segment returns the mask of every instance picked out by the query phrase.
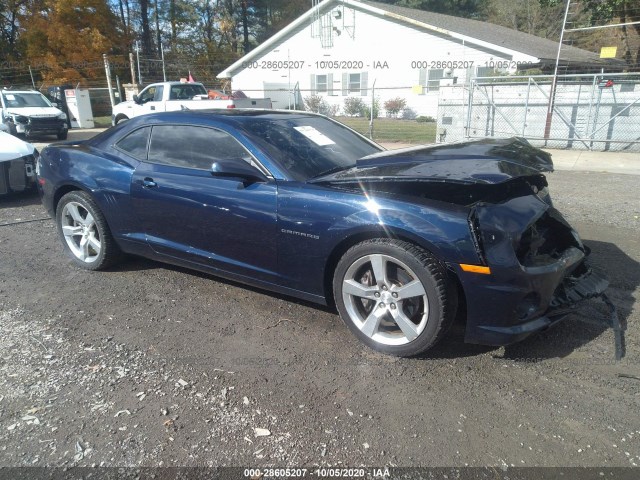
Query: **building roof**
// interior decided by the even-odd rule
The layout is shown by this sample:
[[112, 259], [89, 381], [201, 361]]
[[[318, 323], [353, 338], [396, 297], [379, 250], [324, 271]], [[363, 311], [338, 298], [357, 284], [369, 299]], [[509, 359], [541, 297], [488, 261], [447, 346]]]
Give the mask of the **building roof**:
[[[365, 0], [325, 0], [299, 17], [293, 22], [220, 73], [217, 78], [228, 78], [237, 72], [244, 69], [243, 65], [264, 54], [312, 21], [315, 12], [325, 13], [337, 5], [341, 5], [393, 20], [411, 27], [423, 29], [488, 47], [509, 55], [517, 52], [537, 58], [542, 65], [554, 65], [558, 49], [557, 42], [501, 26], [486, 22]], [[624, 65], [617, 59], [601, 59], [598, 54], [574, 47], [562, 45], [559, 64], [568, 65], [598, 67]]]
[[[555, 63], [558, 47], [558, 42], [502, 26], [486, 22], [387, 4], [365, 0], [360, 2], [384, 11], [420, 22], [431, 26], [443, 29], [470, 37], [512, 50], [536, 57], [543, 63]], [[611, 65], [610, 61], [599, 58], [598, 54], [579, 48], [563, 45], [560, 57], [561, 63]]]

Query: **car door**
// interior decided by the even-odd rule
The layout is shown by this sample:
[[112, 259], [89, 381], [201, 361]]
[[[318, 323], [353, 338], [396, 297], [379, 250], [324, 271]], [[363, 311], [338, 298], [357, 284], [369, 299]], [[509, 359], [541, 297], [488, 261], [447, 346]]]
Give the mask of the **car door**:
[[276, 281], [277, 255], [276, 245], [277, 231], [277, 186], [274, 180], [263, 182], [244, 182], [240, 178], [212, 176], [211, 165], [218, 160], [257, 163], [248, 151], [229, 133], [213, 128], [183, 125], [154, 125], [151, 130], [147, 159], [136, 168], [132, 178], [131, 194], [133, 207], [144, 228], [148, 244], [158, 253], [266, 281]]
[[138, 97], [138, 102], [134, 104], [134, 112], [136, 116], [144, 114], [164, 111], [162, 99], [163, 99], [163, 91], [164, 87], [161, 85], [152, 85], [143, 90]]

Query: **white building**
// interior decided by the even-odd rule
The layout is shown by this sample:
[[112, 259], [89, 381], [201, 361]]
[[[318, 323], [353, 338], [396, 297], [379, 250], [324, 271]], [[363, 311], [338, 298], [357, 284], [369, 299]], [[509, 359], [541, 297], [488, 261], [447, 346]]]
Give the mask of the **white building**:
[[[328, 104], [343, 111], [345, 98], [360, 97], [369, 105], [373, 87], [381, 108], [387, 99], [401, 97], [419, 115], [436, 116], [440, 85], [462, 83], [473, 76], [491, 75], [495, 72], [515, 72], [516, 68], [555, 64], [558, 43], [510, 29], [483, 22], [368, 1], [344, 0], [324, 0], [272, 37], [219, 74], [219, 78], [230, 78], [234, 90], [242, 90], [250, 96], [271, 97], [275, 108], [301, 108], [301, 100], [312, 95], [322, 96]], [[594, 66], [602, 62], [596, 54], [571, 47], [563, 47], [561, 62]]]

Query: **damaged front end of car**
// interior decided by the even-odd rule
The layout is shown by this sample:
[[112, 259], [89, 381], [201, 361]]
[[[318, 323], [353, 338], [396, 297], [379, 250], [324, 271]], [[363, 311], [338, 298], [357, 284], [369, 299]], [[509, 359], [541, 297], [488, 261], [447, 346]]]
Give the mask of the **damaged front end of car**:
[[609, 283], [604, 275], [590, 267], [587, 261], [589, 251], [576, 232], [550, 203], [532, 191], [530, 195], [513, 198], [497, 203], [479, 202], [471, 208], [470, 219], [480, 256], [492, 272], [484, 278], [461, 271], [459, 277], [467, 296], [468, 318], [466, 342], [494, 345], [503, 345], [521, 340], [532, 333], [545, 329], [565, 317], [580, 302], [591, 298], [602, 297], [610, 305], [604, 294]]
[[478, 261], [472, 265], [445, 259], [445, 263], [460, 281], [466, 300], [466, 342], [488, 345], [504, 345], [517, 342], [534, 333], [545, 329], [567, 316], [581, 301], [599, 297], [608, 305], [611, 315], [607, 323], [616, 330], [616, 357], [622, 356], [622, 329], [613, 306], [604, 293], [609, 283], [606, 277], [589, 266], [587, 259], [589, 252], [577, 233], [553, 206], [544, 172], [554, 171], [550, 154], [531, 146], [524, 138], [507, 139], [494, 139], [383, 152], [359, 159], [356, 167], [316, 181], [344, 188], [361, 189], [368, 196], [387, 195], [413, 202], [445, 202], [468, 208], [469, 228]]

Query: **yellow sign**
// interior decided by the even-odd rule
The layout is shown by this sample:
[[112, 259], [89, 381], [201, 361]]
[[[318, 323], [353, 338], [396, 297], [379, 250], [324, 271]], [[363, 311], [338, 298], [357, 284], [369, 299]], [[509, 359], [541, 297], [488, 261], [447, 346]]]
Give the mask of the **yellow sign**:
[[600, 58], [615, 58], [616, 56], [617, 51], [617, 47], [613, 46], [614, 47], [602, 47], [601, 50], [600, 54]]
[[412, 92], [415, 94], [423, 94], [423, 86], [421, 85], [414, 85], [412, 88]]

